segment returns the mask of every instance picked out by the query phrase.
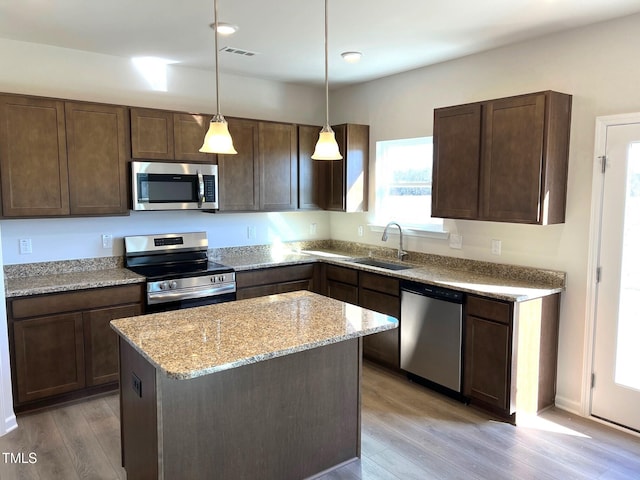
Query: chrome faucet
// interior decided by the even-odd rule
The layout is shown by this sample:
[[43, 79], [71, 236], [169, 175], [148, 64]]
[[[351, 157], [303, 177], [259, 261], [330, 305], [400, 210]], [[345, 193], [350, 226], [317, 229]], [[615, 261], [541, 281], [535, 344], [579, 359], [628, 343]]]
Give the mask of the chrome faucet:
[[399, 246], [397, 254], [397, 258], [402, 261], [404, 257], [409, 254], [403, 250], [403, 235], [401, 226], [396, 222], [389, 222], [384, 229], [383, 234], [381, 240], [386, 242], [388, 239], [388, 228], [392, 225], [398, 226], [399, 234]]

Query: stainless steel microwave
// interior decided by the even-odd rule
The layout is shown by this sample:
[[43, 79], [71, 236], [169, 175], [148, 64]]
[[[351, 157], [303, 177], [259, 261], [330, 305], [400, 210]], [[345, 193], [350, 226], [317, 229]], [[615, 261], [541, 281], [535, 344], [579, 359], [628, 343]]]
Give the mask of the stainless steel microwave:
[[132, 161], [132, 196], [133, 210], [190, 210], [197, 209], [206, 210], [218, 208], [218, 165], [202, 164], [147, 162]]

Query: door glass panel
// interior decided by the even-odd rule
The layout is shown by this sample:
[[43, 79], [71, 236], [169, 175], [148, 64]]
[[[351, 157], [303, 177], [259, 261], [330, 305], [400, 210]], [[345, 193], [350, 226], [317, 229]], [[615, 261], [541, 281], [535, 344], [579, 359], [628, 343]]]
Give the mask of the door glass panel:
[[637, 367], [640, 363], [640, 349], [637, 344], [640, 337], [640, 303], [638, 299], [640, 292], [640, 235], [640, 143], [632, 143], [629, 150], [627, 169], [627, 184], [625, 202], [624, 229], [619, 310], [615, 375], [615, 382], [621, 385], [640, 390], [640, 372]]

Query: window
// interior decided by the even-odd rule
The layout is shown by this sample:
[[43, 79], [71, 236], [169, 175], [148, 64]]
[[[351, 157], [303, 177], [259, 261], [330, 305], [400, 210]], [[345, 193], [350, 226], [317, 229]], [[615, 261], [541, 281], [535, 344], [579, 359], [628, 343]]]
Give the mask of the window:
[[382, 141], [376, 142], [376, 186], [375, 209], [375, 224], [384, 225], [390, 221], [395, 221], [409, 229], [443, 232], [443, 220], [439, 218], [431, 218], [432, 161], [433, 149], [432, 136], [406, 139]]

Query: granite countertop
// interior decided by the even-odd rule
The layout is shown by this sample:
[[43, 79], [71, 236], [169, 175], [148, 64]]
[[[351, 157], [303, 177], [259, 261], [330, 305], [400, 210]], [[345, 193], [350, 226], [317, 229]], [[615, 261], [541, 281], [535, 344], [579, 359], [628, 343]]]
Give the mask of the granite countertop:
[[507, 301], [520, 302], [546, 296], [564, 291], [565, 273], [551, 270], [495, 264], [484, 262], [471, 262], [452, 258], [423, 255], [414, 261], [399, 262], [395, 259], [383, 258], [383, 260], [402, 264], [411, 268], [403, 270], [392, 270], [352, 262], [356, 258], [363, 258], [356, 252], [341, 250], [310, 250], [297, 253], [292, 252], [277, 254], [267, 252], [259, 253], [255, 252], [245, 255], [222, 255], [216, 260], [239, 271], [289, 265], [309, 263], [319, 261], [401, 279], [430, 284]]
[[174, 311], [113, 320], [110, 325], [124, 339], [166, 376], [176, 379], [188, 379], [314, 348], [395, 328], [399, 325], [395, 318], [332, 299], [307, 291], [299, 291]]
[[[385, 255], [392, 249], [376, 250], [372, 247], [344, 242], [337, 244], [337, 248], [318, 248], [296, 251], [285, 248], [263, 248], [243, 247], [213, 250], [209, 252], [211, 260], [227, 265], [239, 272], [263, 268], [321, 262], [347, 267], [405, 280], [411, 280], [512, 302], [520, 302], [561, 292], [565, 289], [566, 275], [561, 271], [477, 261], [411, 252], [408, 261], [402, 264], [412, 267], [405, 270], [392, 270], [355, 263], [351, 260], [372, 254], [376, 258], [394, 262], [398, 261]], [[6, 297], [15, 297], [144, 282], [145, 278], [121, 267], [123, 261], [109, 257], [102, 259], [58, 262], [10, 266], [10, 275], [5, 275], [5, 285]]]
[[5, 294], [6, 298], [52, 293], [129, 284], [142, 283], [146, 281], [145, 277], [134, 273], [126, 268], [111, 268], [107, 269], [91, 270], [74, 272], [54, 273], [5, 278]]

